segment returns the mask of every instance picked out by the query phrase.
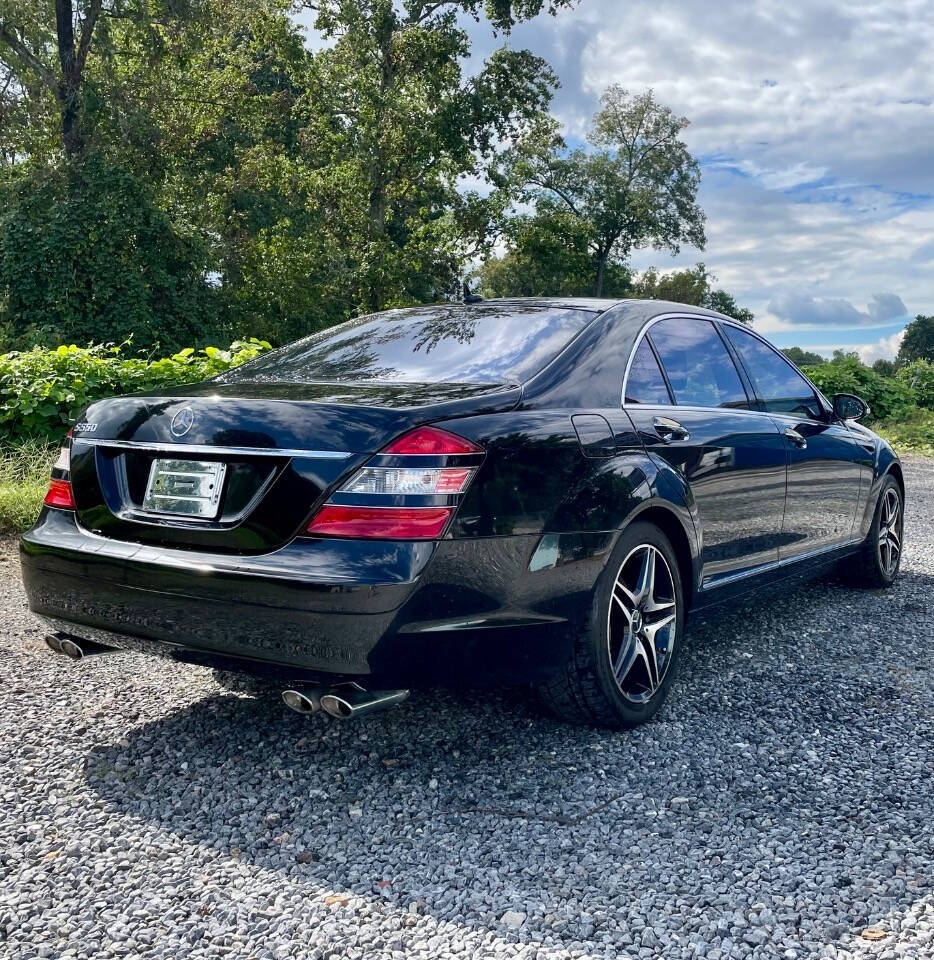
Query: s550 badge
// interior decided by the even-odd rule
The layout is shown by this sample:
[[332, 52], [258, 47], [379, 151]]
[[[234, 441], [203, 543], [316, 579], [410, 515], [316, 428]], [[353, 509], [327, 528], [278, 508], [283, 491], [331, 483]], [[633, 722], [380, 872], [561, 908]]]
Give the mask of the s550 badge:
[[92, 433], [96, 431], [98, 427], [97, 423], [84, 422], [76, 424], [73, 428], [74, 433]]

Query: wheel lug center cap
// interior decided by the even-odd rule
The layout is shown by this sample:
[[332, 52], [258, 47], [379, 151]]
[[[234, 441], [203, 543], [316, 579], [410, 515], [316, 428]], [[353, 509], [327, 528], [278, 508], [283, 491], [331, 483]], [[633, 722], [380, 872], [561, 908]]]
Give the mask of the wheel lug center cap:
[[643, 624], [643, 616], [641, 610], [637, 609], [632, 613], [631, 628], [633, 633], [638, 633], [642, 630]]

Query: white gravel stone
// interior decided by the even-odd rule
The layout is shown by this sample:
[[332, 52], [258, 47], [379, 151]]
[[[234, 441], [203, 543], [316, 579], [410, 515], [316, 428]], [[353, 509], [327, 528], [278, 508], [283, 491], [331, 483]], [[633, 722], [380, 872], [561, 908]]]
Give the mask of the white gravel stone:
[[287, 958], [291, 960], [459, 960], [502, 957], [542, 960], [809, 958], [934, 960], [934, 461], [907, 460], [906, 552], [901, 579], [891, 591], [859, 591], [831, 579], [759, 592], [713, 619], [692, 624], [672, 697], [655, 722], [626, 734], [574, 728], [553, 722], [523, 693], [417, 693], [399, 709], [355, 725], [298, 716], [277, 703], [224, 693], [204, 670], [125, 653], [71, 664], [45, 649], [39, 624], [26, 610], [14, 545], [0, 546], [0, 958]]

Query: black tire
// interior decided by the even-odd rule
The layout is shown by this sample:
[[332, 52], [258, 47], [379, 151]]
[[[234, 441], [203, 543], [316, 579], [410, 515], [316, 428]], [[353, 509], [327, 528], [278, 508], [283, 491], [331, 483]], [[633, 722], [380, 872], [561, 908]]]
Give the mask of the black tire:
[[[845, 572], [855, 585], [877, 589], [891, 587], [898, 575], [902, 553], [904, 508], [903, 494], [900, 486], [893, 476], [887, 474], [882, 483], [869, 533], [859, 553], [853, 558], [846, 561]], [[890, 524], [885, 525], [890, 532], [888, 537], [882, 537], [884, 515], [893, 501], [897, 502], [897, 514], [894, 532]], [[889, 550], [894, 549], [891, 537], [893, 531], [897, 542], [897, 552], [894, 556], [894, 564], [887, 559], [894, 555]], [[883, 544], [883, 538], [889, 541], [888, 550]]]
[[[557, 717], [570, 723], [619, 729], [631, 728], [649, 720], [661, 706], [676, 674], [685, 623], [685, 601], [676, 555], [666, 535], [652, 523], [635, 522], [621, 534], [601, 575], [587, 620], [576, 627], [573, 652], [565, 666], [538, 685], [543, 702]], [[657, 601], [645, 604], [659, 609], [639, 614], [640, 632], [633, 637], [631, 618], [613, 598], [619, 576], [624, 588], [636, 568], [642, 571], [645, 553], [649, 548], [664, 560], [664, 568], [658, 567]], [[631, 665], [620, 683], [614, 671], [614, 662]], [[657, 656], [664, 641], [665, 649], [663, 671]], [[658, 670], [653, 676], [649, 662], [652, 652]], [[631, 607], [634, 594], [620, 595]], [[656, 628], [667, 617], [672, 617], [670, 625]], [[669, 595], [674, 608], [663, 606]], [[642, 633], [652, 631], [652, 640]]]

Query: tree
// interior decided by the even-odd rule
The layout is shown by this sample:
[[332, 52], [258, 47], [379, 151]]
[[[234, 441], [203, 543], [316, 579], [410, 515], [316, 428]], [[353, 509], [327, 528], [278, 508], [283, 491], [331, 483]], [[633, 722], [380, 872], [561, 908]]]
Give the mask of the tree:
[[677, 253], [684, 242], [702, 249], [705, 243], [704, 214], [695, 200], [700, 179], [700, 167], [679, 137], [689, 122], [656, 101], [652, 90], [633, 95], [616, 84], [605, 90], [588, 139], [595, 149], [567, 151], [553, 126], [540, 129], [537, 140], [516, 155], [515, 174], [539, 212], [548, 215], [559, 210], [571, 215], [586, 230], [593, 271], [592, 293], [602, 296], [608, 265], [625, 262], [633, 250], [649, 246]]
[[893, 377], [897, 369], [895, 362], [884, 358], [879, 358], [872, 365], [872, 369], [881, 376], [888, 377]]
[[780, 351], [790, 360], [799, 367], [823, 364], [826, 362], [826, 358], [816, 352], [808, 351], [796, 346], [785, 348]]
[[[589, 246], [589, 235], [584, 225], [572, 215], [559, 209], [550, 209], [532, 216], [518, 216], [509, 221], [505, 228], [506, 251], [502, 256], [491, 255], [475, 273], [477, 291], [486, 297], [539, 296], [550, 297], [590, 295], [593, 283], [593, 264]], [[630, 293], [631, 273], [624, 264], [612, 260], [607, 267], [604, 283], [604, 296], [623, 297]]]
[[[466, 73], [470, 44], [463, 17], [486, 18], [495, 30], [507, 31], [520, 20], [572, 4], [575, 0], [319, 0], [308, 4], [327, 43], [315, 53], [306, 49], [289, 0], [57, 0], [74, 20], [74, 61], [67, 54], [67, 31], [48, 0], [5, 0], [0, 17], [0, 236], [10, 261], [0, 268], [0, 325], [8, 338], [71, 336], [80, 341], [114, 335], [121, 316], [137, 347], [185, 333], [168, 291], [189, 289], [208, 336], [257, 332], [281, 342], [363, 311], [442, 298], [452, 293], [471, 256], [488, 249], [509, 198], [508, 185], [491, 179], [496, 158], [542, 120], [555, 79], [546, 63], [525, 51], [502, 48]], [[28, 226], [40, 232], [45, 259], [20, 258], [15, 250]], [[43, 322], [38, 278], [71, 312], [52, 311]], [[45, 74], [68, 72], [68, 96], [60, 103]], [[123, 243], [109, 284], [105, 265], [116, 237]], [[134, 310], [117, 310], [132, 289]], [[136, 221], [128, 213], [134, 197], [141, 203]], [[71, 245], [49, 252], [54, 237]], [[67, 55], [58, 59], [60, 32]], [[482, 186], [465, 192], [465, 179]]]
[[917, 315], [914, 321], [908, 324], [897, 357], [897, 363], [902, 364], [917, 360], [926, 360], [934, 363], [934, 315]]
[[327, 228], [338, 230], [347, 268], [351, 309], [375, 310], [385, 306], [441, 297], [454, 287], [466, 258], [486, 248], [493, 224], [507, 201], [503, 190], [462, 192], [464, 178], [489, 182], [490, 169], [505, 145], [514, 144], [541, 120], [556, 80], [547, 63], [525, 51], [500, 48], [471, 76], [463, 77], [462, 62], [470, 53], [469, 38], [458, 22], [458, 15], [488, 16], [494, 28], [505, 30], [540, 11], [570, 5], [571, 0], [440, 0], [321, 0], [315, 25], [332, 44], [314, 57], [312, 95], [308, 98], [310, 139], [319, 146], [317, 200], [328, 207]]
[[0, 313], [0, 351], [27, 349], [37, 343], [120, 342], [132, 335], [134, 349], [159, 348], [171, 352], [224, 334], [216, 323], [216, 293], [204, 279], [207, 251], [201, 238], [180, 228], [156, 203], [153, 188], [123, 168], [92, 157], [83, 164], [66, 164], [35, 179], [24, 179], [9, 193], [7, 206], [0, 217], [0, 295], [6, 302]]
[[9, 75], [15, 78], [21, 91], [33, 91], [38, 84], [55, 100], [59, 116], [61, 144], [66, 156], [78, 156], [84, 151], [85, 139], [82, 129], [82, 113], [86, 66], [99, 18], [103, 10], [103, 0], [54, 0], [55, 23], [54, 28], [45, 15], [45, 4], [35, 0], [8, 0], [0, 17], [0, 50]]
[[754, 313], [739, 306], [732, 295], [721, 289], [712, 289], [717, 277], [709, 273], [704, 263], [698, 263], [695, 267], [660, 275], [654, 267], [645, 271], [633, 283], [630, 295], [639, 298], [665, 300], [709, 308], [748, 324], [754, 321]]

